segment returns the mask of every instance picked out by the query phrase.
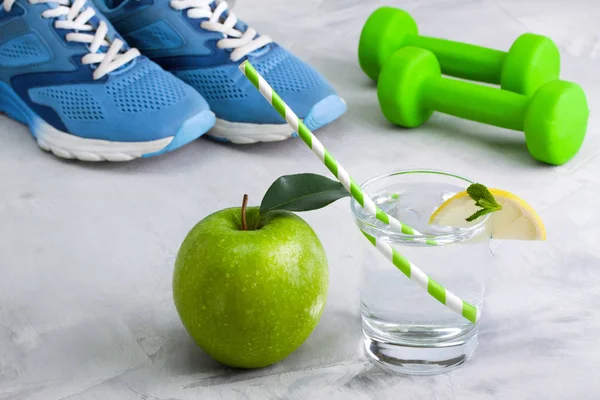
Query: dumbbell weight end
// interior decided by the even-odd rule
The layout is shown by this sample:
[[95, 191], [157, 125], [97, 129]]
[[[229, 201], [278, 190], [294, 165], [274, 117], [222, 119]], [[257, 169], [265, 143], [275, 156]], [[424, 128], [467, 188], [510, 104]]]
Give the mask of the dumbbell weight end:
[[553, 165], [562, 165], [571, 160], [579, 151], [583, 145], [588, 125], [590, 111], [584, 90], [578, 85], [572, 82], [557, 80], [545, 84], [535, 93], [530, 102], [524, 124], [524, 129], [528, 150], [535, 159]]
[[408, 40], [413, 37], [418, 35], [418, 28], [416, 23], [412, 17], [407, 13], [392, 7], [384, 6], [375, 11], [368, 19], [362, 29], [359, 44], [358, 52], [359, 64], [364, 73], [373, 80], [377, 81], [381, 68], [388, 57], [392, 55], [395, 51], [405, 46]]

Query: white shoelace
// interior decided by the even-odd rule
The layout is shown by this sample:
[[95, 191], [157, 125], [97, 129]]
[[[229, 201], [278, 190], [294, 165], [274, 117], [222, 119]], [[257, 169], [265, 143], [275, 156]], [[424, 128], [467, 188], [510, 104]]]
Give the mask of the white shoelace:
[[[97, 29], [87, 23], [95, 16], [94, 8], [88, 7], [83, 10], [87, 0], [53, 0], [28, 0], [30, 4], [53, 3], [59, 6], [41, 12], [42, 17], [48, 19], [64, 16], [66, 19], [56, 19], [54, 28], [78, 31], [69, 33], [65, 36], [68, 41], [88, 44], [89, 53], [81, 59], [83, 65], [98, 64], [92, 76], [95, 80], [100, 79], [107, 74], [121, 67], [140, 55], [139, 50], [133, 48], [124, 53], [119, 53], [124, 45], [123, 41], [117, 38], [112, 43], [107, 40], [108, 27], [104, 20], [100, 22]], [[16, 0], [4, 0], [4, 11], [9, 12]], [[101, 46], [108, 47], [108, 51], [104, 53], [97, 53]], [[90, 33], [78, 33], [81, 31]]]
[[223, 23], [219, 21], [223, 13], [228, 10], [228, 5], [225, 1], [219, 0], [216, 1], [217, 6], [213, 12], [210, 5], [215, 0], [170, 0], [171, 7], [176, 10], [187, 10], [187, 17], [195, 19], [208, 18], [208, 21], [203, 21], [200, 25], [203, 29], [216, 32], [220, 32], [224, 34], [225, 38], [218, 41], [217, 47], [221, 49], [236, 49], [231, 52], [230, 59], [234, 62], [236, 62], [248, 54], [272, 42], [272, 39], [268, 36], [258, 36], [258, 32], [249, 26], [245, 32], [241, 32], [234, 28], [238, 21], [237, 17], [230, 11], [226, 19]]

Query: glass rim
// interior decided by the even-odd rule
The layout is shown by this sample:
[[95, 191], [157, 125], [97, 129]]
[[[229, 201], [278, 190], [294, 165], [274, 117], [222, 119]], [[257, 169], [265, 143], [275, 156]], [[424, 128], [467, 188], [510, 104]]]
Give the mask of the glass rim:
[[[451, 233], [433, 234], [409, 234], [398, 232], [390, 228], [381, 228], [376, 226], [359, 216], [358, 211], [362, 209], [359, 203], [353, 198], [351, 198], [350, 206], [355, 219], [366, 225], [371, 229], [388, 236], [405, 239], [436, 239], [440, 240], [447, 239], [451, 239], [472, 233], [482, 228], [488, 221], [490, 214], [483, 216], [482, 220], [475, 224], [465, 228], [451, 227], [455, 230]], [[365, 192], [368, 185], [385, 178], [401, 175], [417, 174], [430, 175], [441, 175], [457, 179], [472, 184], [477, 182], [460, 175], [440, 170], [432, 169], [423, 168], [419, 169], [414, 169], [396, 170], [373, 177], [358, 185]]]

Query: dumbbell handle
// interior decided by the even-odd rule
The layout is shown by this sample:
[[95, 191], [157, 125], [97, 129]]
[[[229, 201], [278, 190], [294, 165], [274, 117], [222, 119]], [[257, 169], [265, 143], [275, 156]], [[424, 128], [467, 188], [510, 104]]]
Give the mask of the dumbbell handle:
[[421, 93], [423, 104], [429, 109], [466, 119], [513, 130], [523, 131], [526, 111], [530, 100], [525, 96], [504, 90], [452, 79], [439, 77], [430, 79], [423, 84]]
[[435, 54], [439, 61], [444, 74], [461, 78], [494, 84], [499, 84], [501, 79], [501, 75], [505, 57], [507, 53], [502, 51], [487, 48], [475, 45], [424, 36], [413, 36], [410, 41], [413, 46], [428, 50]]
[[500, 84], [503, 65], [507, 53], [502, 51], [464, 43], [424, 36], [413, 36], [408, 40], [408, 44], [417, 47], [430, 51], [435, 54], [439, 61], [443, 74], [461, 78], [494, 84]]

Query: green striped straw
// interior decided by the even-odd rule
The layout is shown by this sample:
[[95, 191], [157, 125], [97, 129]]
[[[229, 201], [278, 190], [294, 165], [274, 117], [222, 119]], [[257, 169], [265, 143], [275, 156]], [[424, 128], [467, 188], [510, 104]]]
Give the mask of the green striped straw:
[[[421, 235], [421, 233], [402, 223], [379, 208], [374, 202], [360, 187], [345, 170], [324, 147], [322, 144], [247, 60], [240, 64], [239, 69], [290, 126], [313, 152], [325, 165], [367, 213], [394, 229], [408, 235]], [[478, 321], [480, 314], [478, 309], [447, 290], [385, 242], [381, 241], [361, 230], [367, 239], [389, 260], [403, 273], [422, 287], [433, 297], [450, 309], [474, 323]], [[436, 241], [427, 241], [428, 244], [436, 245]]]

